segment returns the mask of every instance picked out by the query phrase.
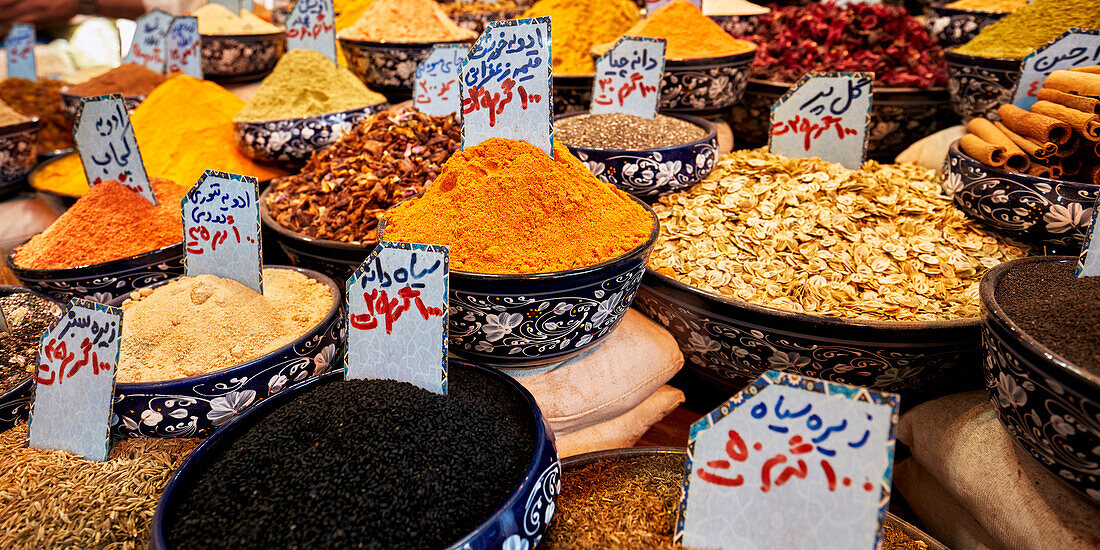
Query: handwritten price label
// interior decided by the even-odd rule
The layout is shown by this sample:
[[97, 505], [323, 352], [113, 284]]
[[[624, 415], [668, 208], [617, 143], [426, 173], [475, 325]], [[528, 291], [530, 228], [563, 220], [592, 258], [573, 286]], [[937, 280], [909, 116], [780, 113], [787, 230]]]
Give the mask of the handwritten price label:
[[253, 0], [242, 0], [240, 3], [240, 9], [248, 12], [252, 12], [254, 8], [254, 4]]
[[334, 8], [332, 0], [299, 0], [294, 3], [293, 8], [286, 21], [286, 36], [288, 49], [311, 49], [320, 52], [335, 63], [337, 62], [336, 51], [335, 22]]
[[610, 50], [595, 62], [596, 71], [590, 112], [595, 114], [616, 113], [625, 113], [647, 118], [656, 117], [661, 81], [663, 75], [666, 40], [660, 39], [633, 37], [621, 37]]
[[769, 370], [723, 405], [695, 423], [691, 428], [685, 477], [685, 490], [675, 537], [686, 547], [741, 549], [797, 548], [802, 549], [874, 549], [888, 502], [898, 405], [898, 396]]
[[551, 25], [549, 17], [492, 22], [478, 39], [460, 68], [460, 98], [463, 118], [462, 127], [463, 148], [474, 146], [492, 138], [502, 138], [525, 141], [540, 148], [553, 158], [552, 134], [551, 41]]
[[6, 54], [7, 74], [9, 78], [20, 78], [33, 81], [37, 80], [34, 46], [36, 40], [35, 29], [33, 25], [21, 23], [13, 25], [4, 42], [4, 46]]
[[115, 181], [144, 197], [156, 206], [157, 202], [150, 184], [127, 112], [120, 93], [101, 96], [83, 98], [76, 117], [75, 140], [87, 180], [92, 186], [108, 181]]
[[257, 180], [253, 177], [207, 170], [181, 202], [184, 234], [186, 276], [209, 274], [231, 279], [262, 293], [262, 261]]
[[449, 274], [449, 248], [444, 246], [382, 241], [347, 281], [346, 293], [349, 324], [345, 368], [346, 378], [390, 379], [407, 382], [436, 393], [446, 395], [447, 369], [447, 321]]
[[92, 460], [105, 461], [108, 450], [108, 437], [116, 372], [122, 333], [122, 313], [120, 309], [73, 298], [65, 312], [41, 338], [38, 365], [34, 377], [36, 388], [28, 428], [28, 443], [35, 448], [65, 450]]
[[200, 36], [198, 30], [197, 18], [193, 16], [181, 16], [172, 19], [166, 40], [167, 44], [167, 59], [166, 64], [168, 73], [181, 72], [189, 76], [199, 79], [204, 78], [201, 65]]
[[165, 62], [167, 47], [167, 34], [173, 17], [160, 9], [149, 12], [136, 19], [136, 28], [130, 49], [123, 62], [140, 64], [151, 70], [161, 73], [165, 71]]
[[1082, 29], [1072, 29], [1024, 58], [1020, 80], [1015, 88], [1012, 104], [1028, 111], [1037, 100], [1037, 94], [1049, 74], [1055, 71], [1085, 66], [1100, 65], [1100, 30]]
[[459, 68], [466, 56], [469, 47], [462, 44], [438, 44], [433, 46], [428, 55], [417, 67], [415, 75], [414, 106], [424, 113], [435, 116], [446, 116], [459, 111], [461, 105], [458, 82]]
[[796, 85], [773, 105], [771, 112], [771, 126], [769, 148], [772, 153], [794, 158], [817, 157], [855, 170], [862, 167], [870, 118], [873, 73], [810, 73], [802, 78]]

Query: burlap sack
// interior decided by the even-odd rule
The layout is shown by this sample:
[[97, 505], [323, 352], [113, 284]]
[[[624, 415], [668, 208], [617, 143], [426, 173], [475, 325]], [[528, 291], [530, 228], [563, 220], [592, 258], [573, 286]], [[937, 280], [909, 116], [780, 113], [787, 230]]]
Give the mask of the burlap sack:
[[620, 416], [593, 426], [566, 434], [557, 436], [559, 457], [565, 457], [595, 451], [633, 446], [651, 427], [670, 413], [684, 401], [684, 394], [679, 390], [670, 386], [663, 386], [633, 409]]

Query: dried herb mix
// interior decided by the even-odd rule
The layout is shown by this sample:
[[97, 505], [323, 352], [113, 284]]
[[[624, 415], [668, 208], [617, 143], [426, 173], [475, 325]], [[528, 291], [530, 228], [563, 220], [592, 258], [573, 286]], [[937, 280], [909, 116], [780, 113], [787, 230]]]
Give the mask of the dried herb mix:
[[651, 119], [623, 113], [579, 115], [562, 119], [554, 123], [554, 137], [569, 145], [583, 147], [625, 149], [634, 150], [664, 147], [685, 144], [705, 137], [706, 131], [702, 128], [684, 120], [658, 114], [655, 118]]
[[1072, 363], [1100, 376], [1100, 312], [1093, 306], [1100, 302], [1100, 277], [1075, 277], [1076, 262], [1049, 262], [1043, 261], [1016, 266], [1003, 276], [995, 291], [995, 297], [1007, 316], [1027, 334]]
[[27, 292], [16, 292], [0, 298], [0, 307], [9, 325], [10, 333], [0, 333], [0, 394], [16, 386], [32, 374], [37, 363], [39, 338], [61, 314], [61, 308], [53, 302]]
[[387, 380], [348, 380], [322, 385], [269, 413], [208, 464], [180, 500], [175, 516], [168, 519], [167, 542], [175, 549], [250, 548], [345, 548], [439, 550], [459, 540], [495, 512], [518, 486], [533, 455], [535, 426], [526, 405], [501, 380], [452, 364], [448, 396], [439, 396], [409, 384]]

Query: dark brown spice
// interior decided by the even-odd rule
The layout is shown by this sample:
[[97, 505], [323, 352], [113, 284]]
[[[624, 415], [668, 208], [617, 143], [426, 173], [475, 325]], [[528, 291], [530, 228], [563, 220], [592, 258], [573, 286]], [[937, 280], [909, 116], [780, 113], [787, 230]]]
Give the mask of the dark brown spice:
[[95, 96], [114, 93], [119, 93], [125, 96], [144, 96], [149, 94], [152, 90], [165, 81], [166, 77], [139, 64], [129, 63], [113, 69], [86, 82], [69, 87], [66, 92], [82, 96]]
[[36, 82], [18, 78], [8, 78], [0, 82], [0, 100], [21, 114], [39, 119], [38, 142], [38, 150], [40, 154], [74, 147], [73, 124], [69, 116], [63, 109], [60, 90], [63, 85], [60, 81], [49, 79], [40, 79]]
[[11, 333], [0, 333], [0, 393], [13, 388], [33, 373], [37, 360], [40, 337], [61, 314], [61, 308], [54, 303], [26, 292], [17, 292], [0, 298], [0, 306], [11, 330]]

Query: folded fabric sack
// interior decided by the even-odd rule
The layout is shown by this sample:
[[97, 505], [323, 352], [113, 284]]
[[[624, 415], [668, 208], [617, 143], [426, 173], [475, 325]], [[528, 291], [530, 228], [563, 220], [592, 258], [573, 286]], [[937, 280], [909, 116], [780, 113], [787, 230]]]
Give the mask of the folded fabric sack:
[[[955, 550], [974, 548], [997, 548], [1027, 550], [1053, 549], [1067, 550], [1100, 548], [1100, 510], [1059, 480], [1019, 447], [1001, 426], [984, 390], [951, 395], [919, 405], [901, 417], [897, 438], [911, 449], [917, 468], [901, 463], [894, 478], [898, 490], [936, 537]], [[937, 485], [926, 483], [933, 478]]]
[[589, 427], [620, 416], [634, 409], [673, 377], [683, 365], [684, 359], [673, 337], [662, 327], [632, 308], [619, 326], [601, 345], [560, 365], [538, 369], [502, 369], [532, 393], [554, 431], [563, 434]]
[[915, 142], [895, 157], [895, 162], [901, 164], [914, 164], [938, 171], [942, 171], [947, 154], [951, 143], [961, 138], [967, 132], [964, 125], [956, 125], [935, 133]]
[[683, 392], [670, 386], [663, 386], [637, 406], [623, 415], [587, 428], [558, 436], [557, 441], [559, 456], [566, 457], [589, 452], [633, 446], [650, 428], [670, 413], [685, 400]]

